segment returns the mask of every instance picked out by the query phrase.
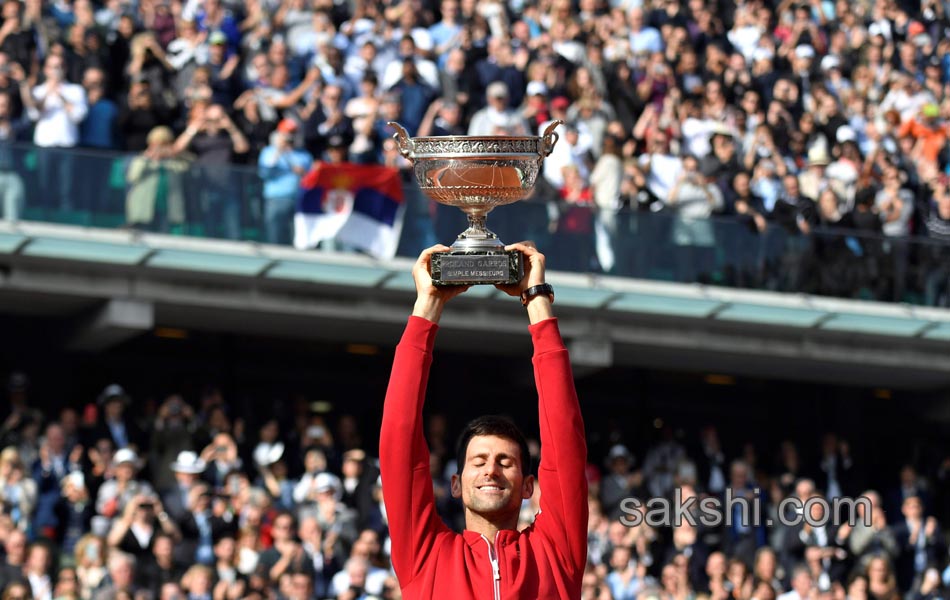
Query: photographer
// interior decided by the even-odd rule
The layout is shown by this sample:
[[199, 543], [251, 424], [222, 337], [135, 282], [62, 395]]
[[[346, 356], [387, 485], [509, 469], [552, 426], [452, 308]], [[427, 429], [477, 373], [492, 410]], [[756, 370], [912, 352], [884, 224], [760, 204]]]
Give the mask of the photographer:
[[314, 160], [307, 152], [294, 148], [294, 135], [298, 128], [296, 122], [290, 119], [284, 119], [278, 124], [277, 129], [271, 136], [271, 143], [262, 151], [258, 162], [259, 174], [264, 183], [263, 191], [265, 230], [265, 241], [274, 244], [290, 244], [292, 240], [292, 224], [301, 177], [307, 172]]
[[239, 194], [235, 193], [233, 178], [234, 174], [228, 166], [235, 161], [236, 155], [246, 154], [251, 149], [246, 138], [235, 125], [222, 106], [213, 103], [204, 110], [193, 110], [191, 123], [175, 142], [174, 150], [176, 154], [188, 151], [196, 155], [195, 164], [200, 165], [201, 205], [207, 234], [213, 237], [224, 237], [230, 239], [238, 239], [240, 235], [241, 206]]
[[211, 443], [202, 450], [200, 457], [208, 466], [205, 479], [217, 488], [223, 488], [226, 476], [232, 471], [241, 469], [242, 461], [238, 455], [237, 445], [229, 433], [217, 433]]
[[120, 111], [117, 121], [117, 127], [121, 137], [124, 141], [124, 147], [127, 151], [138, 152], [145, 151], [148, 147], [148, 136], [156, 127], [170, 125], [172, 120], [167, 111], [156, 105], [153, 97], [151, 84], [145, 78], [135, 77], [129, 89], [125, 104]]
[[122, 516], [114, 522], [106, 540], [110, 548], [115, 548], [141, 559], [151, 554], [153, 543], [159, 529], [175, 541], [180, 541], [181, 535], [176, 526], [166, 513], [158, 497], [153, 494], [140, 494], [133, 497], [126, 506]]
[[[169, 514], [176, 518], [180, 516], [187, 497], [186, 493], [178, 492], [184, 476], [187, 480], [186, 489], [190, 487], [204, 469], [204, 465], [193, 451], [194, 445], [194, 435], [197, 430], [197, 424], [192, 407], [177, 393], [166, 398], [158, 409], [150, 442], [150, 463], [153, 467], [153, 480], [158, 490], [163, 493], [163, 499]], [[169, 502], [169, 496], [178, 496], [175, 500]], [[195, 475], [195, 466], [200, 468]]]

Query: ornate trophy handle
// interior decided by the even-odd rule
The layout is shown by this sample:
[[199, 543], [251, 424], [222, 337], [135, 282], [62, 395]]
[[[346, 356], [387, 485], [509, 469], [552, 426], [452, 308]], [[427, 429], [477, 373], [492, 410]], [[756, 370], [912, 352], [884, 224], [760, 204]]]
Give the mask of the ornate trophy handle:
[[542, 146], [541, 150], [544, 157], [549, 156], [553, 151], [555, 145], [559, 139], [559, 134], [554, 130], [564, 122], [556, 118], [546, 128], [542, 137]]
[[406, 129], [396, 122], [393, 121], [386, 123], [396, 131], [393, 137], [397, 142], [400, 153], [404, 158], [409, 158], [410, 154], [412, 153], [414, 144]]

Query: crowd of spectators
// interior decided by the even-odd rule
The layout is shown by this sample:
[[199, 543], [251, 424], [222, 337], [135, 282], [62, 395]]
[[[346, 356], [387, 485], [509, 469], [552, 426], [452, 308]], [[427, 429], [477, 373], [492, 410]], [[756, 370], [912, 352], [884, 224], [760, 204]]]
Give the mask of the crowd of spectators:
[[[26, 375], [14, 372], [7, 385], [9, 404], [0, 427], [0, 595], [5, 600], [199, 600], [276, 599], [287, 600], [400, 598], [399, 586], [391, 571], [383, 485], [373, 453], [374, 432], [351, 415], [336, 413], [325, 403], [291, 402], [265, 419], [242, 415], [212, 386], [190, 401], [177, 394], [152, 402], [134, 402], [120, 385], [111, 384], [85, 406], [66, 406], [48, 417], [37, 412]], [[937, 600], [950, 586], [945, 521], [950, 505], [950, 459], [919, 472], [912, 463], [883, 478], [887, 487], [867, 491], [864, 480], [874, 465], [864, 465], [845, 439], [826, 433], [814, 449], [787, 440], [765, 450], [736, 439], [729, 450], [713, 425], [687, 435], [665, 427], [653, 442], [639, 444], [636, 458], [614, 428], [590, 432], [588, 564], [584, 577], [584, 600]], [[462, 506], [449, 494], [449, 478], [455, 471], [452, 432], [445, 414], [433, 413], [426, 420], [434, 495], [440, 515], [451, 527], [463, 528]], [[801, 521], [781, 500], [856, 497], [868, 498], [837, 521], [820, 526]], [[675, 497], [697, 518], [698, 527], [683, 518], [673, 526], [631, 522], [632, 510], [625, 500]], [[741, 519], [738, 506], [731, 521], [705, 525], [688, 499], [726, 497], [759, 498], [761, 519]], [[527, 527], [537, 515], [540, 491], [524, 503], [519, 527]], [[529, 439], [530, 468], [537, 473], [539, 442]]]
[[[549, 227], [586, 245], [575, 268], [610, 271], [616, 258], [617, 211], [625, 207], [668, 213], [675, 221], [666, 241], [681, 249], [687, 279], [707, 276], [712, 248], [729, 243], [703, 222], [720, 215], [756, 233], [784, 230], [779, 244], [792, 247], [832, 229], [850, 234], [822, 239], [816, 252], [826, 289], [864, 268], [864, 281], [892, 274], [888, 299], [904, 300], [908, 265], [927, 264], [929, 276], [917, 286], [931, 304], [950, 302], [945, 245], [950, 236], [947, 82], [950, 70], [947, 6], [940, 0], [797, 0], [733, 2], [729, 0], [439, 0], [106, 0], [4, 0], [0, 30], [0, 143], [28, 139], [41, 148], [35, 164], [40, 208], [96, 210], [101, 199], [75, 183], [109, 177], [109, 162], [87, 163], [60, 148], [118, 150], [139, 156], [128, 170], [128, 223], [160, 230], [189, 218], [207, 223], [208, 235], [238, 237], [241, 217], [229, 164], [258, 165], [268, 191], [262, 194], [266, 241], [286, 243], [290, 234], [290, 191], [310, 162], [333, 159], [406, 166], [393, 147], [387, 150], [388, 120], [398, 120], [413, 134], [537, 134], [553, 119], [562, 119], [561, 141], [544, 165], [541, 195], [556, 205]], [[9, 219], [23, 210], [24, 187], [11, 172], [10, 157], [0, 152], [1, 206]], [[187, 216], [185, 171], [197, 175], [202, 187]], [[908, 235], [938, 240], [940, 245], [910, 245]], [[757, 253], [753, 243], [739, 252]]]

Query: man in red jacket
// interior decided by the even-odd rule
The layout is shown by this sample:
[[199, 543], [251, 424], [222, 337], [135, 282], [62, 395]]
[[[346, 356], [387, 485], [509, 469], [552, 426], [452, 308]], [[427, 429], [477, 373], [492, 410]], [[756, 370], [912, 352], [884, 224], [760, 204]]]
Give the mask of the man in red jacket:
[[514, 425], [498, 417], [482, 417], [469, 424], [460, 440], [458, 473], [452, 477], [452, 494], [463, 501], [466, 527], [460, 535], [445, 526], [436, 511], [429, 467], [429, 454], [423, 434], [422, 410], [437, 325], [445, 303], [468, 288], [432, 286], [428, 264], [432, 252], [449, 250], [444, 245], [426, 249], [412, 268], [418, 297], [397, 350], [385, 402], [380, 443], [380, 462], [384, 497], [390, 528], [392, 562], [405, 599], [579, 599], [587, 557], [587, 525], [586, 442], [569, 359], [552, 311], [553, 291], [544, 282], [544, 257], [530, 242], [507, 246], [525, 253], [525, 276], [519, 284], [497, 287], [512, 296], [521, 297], [527, 311], [534, 348], [533, 362], [539, 399], [541, 454], [538, 482], [541, 488], [540, 511], [533, 525], [520, 532], [516, 529], [522, 500], [531, 497], [535, 485], [523, 436]]

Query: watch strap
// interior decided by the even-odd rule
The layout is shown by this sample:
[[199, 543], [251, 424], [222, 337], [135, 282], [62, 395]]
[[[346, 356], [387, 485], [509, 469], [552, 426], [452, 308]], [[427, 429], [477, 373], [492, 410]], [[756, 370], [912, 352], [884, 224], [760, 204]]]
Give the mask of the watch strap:
[[540, 295], [547, 295], [552, 303], [554, 302], [554, 291], [552, 286], [546, 282], [542, 284], [533, 286], [526, 289], [522, 292], [521, 297], [522, 304], [526, 306], [529, 301], [534, 297]]

